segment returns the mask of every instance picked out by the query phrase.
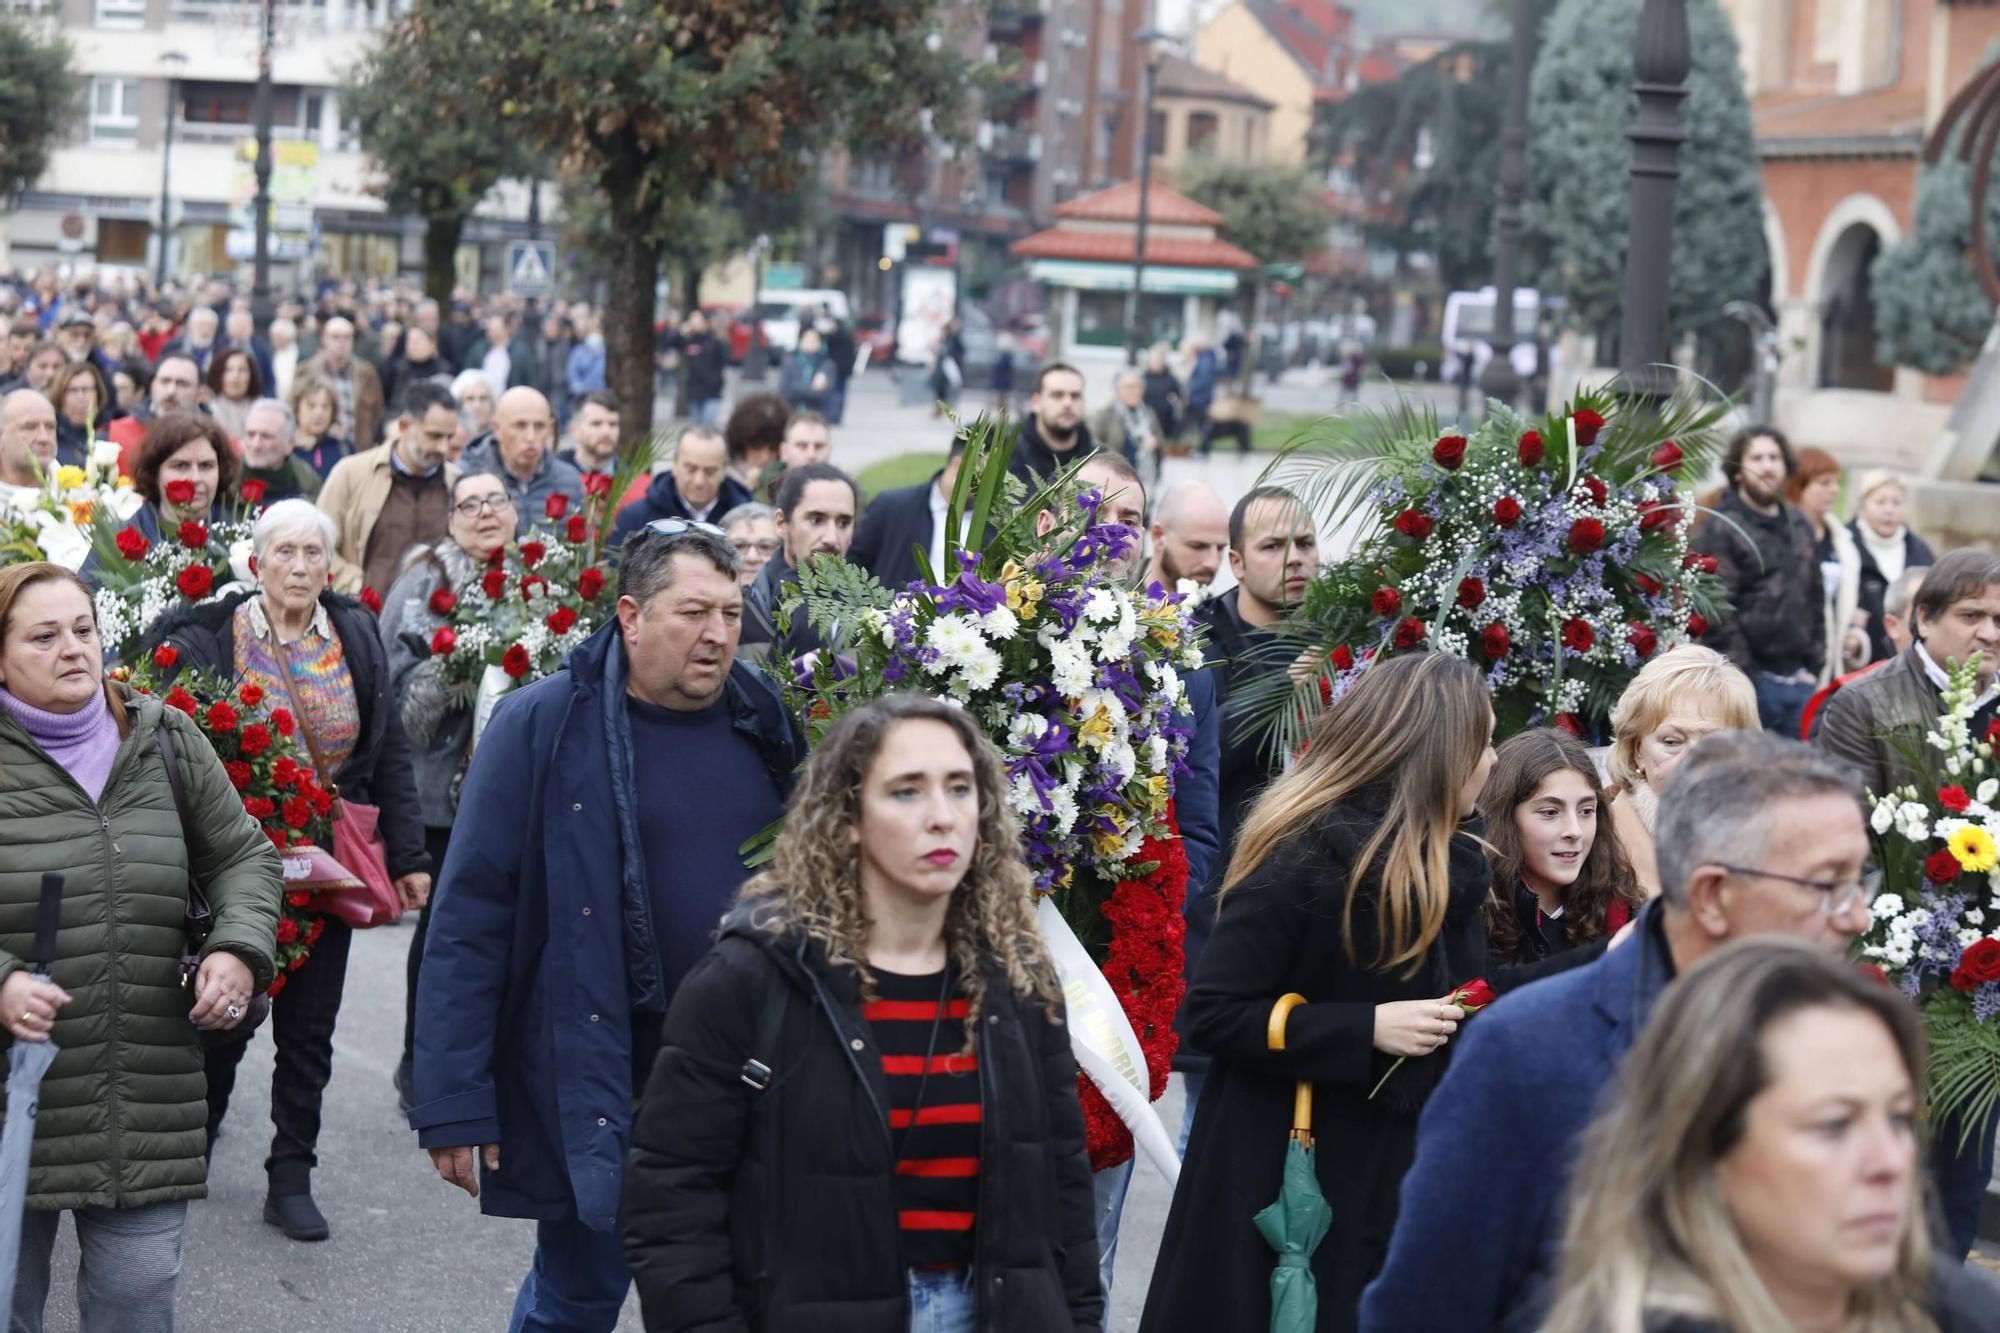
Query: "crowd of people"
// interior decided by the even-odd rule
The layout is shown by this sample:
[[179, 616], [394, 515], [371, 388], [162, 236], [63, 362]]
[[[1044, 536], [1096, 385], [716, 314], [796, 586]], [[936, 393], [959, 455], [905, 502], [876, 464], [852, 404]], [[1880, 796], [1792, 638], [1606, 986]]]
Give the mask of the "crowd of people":
[[[431, 645], [489, 562], [615, 474], [621, 433], [586, 311], [534, 319], [396, 301], [289, 303], [263, 336], [225, 290], [183, 310], [145, 294], [40, 288], [10, 316], [0, 390], [0, 502], [102, 437], [117, 444], [143, 503], [131, 525], [153, 539], [240, 509], [246, 481], [261, 483], [248, 586], [160, 619], [145, 647], [173, 675], [208, 671], [287, 704], [303, 746], [343, 799], [376, 808], [395, 896], [413, 914], [404, 1051], [392, 1088], [439, 1178], [537, 1233], [510, 1327], [609, 1331], [635, 1284], [648, 1329], [1012, 1330], [1102, 1327], [1131, 1163], [1092, 1174], [1060, 992], [1032, 910], [1000, 758], [962, 710], [910, 693], [863, 707], [814, 744], [773, 683], [840, 648], [786, 602], [809, 563], [839, 556], [897, 588], [943, 565], [962, 438], [930, 479], [870, 497], [839, 461], [824, 350], [803, 339], [773, 392], [726, 397], [720, 345], [689, 315], [690, 419], [656, 473], [615, 498], [616, 617], [476, 731]], [[1286, 662], [1270, 650], [1322, 561], [1316, 518], [1296, 494], [1264, 484], [1231, 503], [1199, 481], [1160, 486], [1157, 457], [1202, 408], [1159, 350], [1093, 414], [1078, 370], [1051, 363], [1033, 377], [1014, 466], [1035, 481], [1076, 465], [1101, 518], [1141, 533], [1127, 576], [1195, 597], [1209, 665], [1188, 679], [1195, 739], [1178, 795], [1187, 845], [1182, 1170], [1143, 1304], [1145, 1331], [1266, 1328], [1276, 1256], [1251, 1220], [1277, 1193], [1299, 1083], [1313, 1085], [1317, 1173], [1333, 1222], [1311, 1259], [1321, 1330], [1557, 1329], [1569, 1333], [1995, 1328], [2000, 1296], [1964, 1269], [1992, 1168], [1992, 1135], [1921, 1123], [1925, 1039], [1914, 1010], [1845, 965], [1875, 892], [1862, 794], [1905, 780], [1903, 742], [1939, 717], [1947, 663], [1978, 663], [1982, 732], [2000, 695], [2000, 560], [1979, 549], [1936, 553], [1904, 524], [1905, 487], [1891, 474], [1846, 475], [1766, 426], [1742, 431], [1694, 543], [1730, 593], [1706, 640], [1650, 659], [1609, 714], [1605, 753], [1540, 726], [1500, 741], [1480, 673], [1443, 652], [1387, 658], [1320, 714], [1298, 756], [1275, 757], [1231, 707]], [[109, 675], [88, 575], [35, 561], [0, 569], [0, 1014], [13, 1039], [61, 1047], [42, 1096], [12, 1326], [41, 1328], [56, 1218], [70, 1211], [84, 1239], [79, 1301], [86, 1330], [170, 1329], [187, 1201], [201, 1197], [245, 1045], [193, 1036], [238, 1025], [273, 981], [283, 886], [276, 856], [193, 722]], [[330, 1235], [313, 1174], [352, 929], [331, 917], [269, 1008], [276, 1055], [264, 1219], [298, 1242]], [[67, 875], [60, 956], [28, 956], [42, 872]], [[182, 905], [191, 876], [215, 911], [184, 990]], [[747, 870], [741, 849], [788, 813], [763, 868]]]

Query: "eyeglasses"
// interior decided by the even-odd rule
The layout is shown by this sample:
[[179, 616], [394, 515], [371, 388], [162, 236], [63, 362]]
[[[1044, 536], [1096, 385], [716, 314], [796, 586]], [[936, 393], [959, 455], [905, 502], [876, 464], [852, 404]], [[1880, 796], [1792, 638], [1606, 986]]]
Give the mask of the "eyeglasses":
[[727, 540], [725, 530], [711, 523], [674, 518], [651, 520], [642, 531], [665, 537], [678, 536], [690, 531], [697, 531]]
[[760, 554], [767, 557], [775, 554], [779, 548], [779, 543], [774, 539], [733, 539], [730, 544], [741, 555]]
[[1822, 895], [1820, 903], [1823, 916], [1834, 917], [1846, 913], [1858, 902], [1865, 904], [1874, 902], [1883, 882], [1883, 872], [1878, 869], [1865, 870], [1859, 877], [1845, 881], [1818, 881], [1715, 861], [1714, 866], [1742, 876], [1778, 881], [1814, 890]]
[[512, 499], [503, 493], [460, 502], [453, 506], [455, 512], [462, 517], [470, 518], [486, 512], [498, 512], [512, 507]]

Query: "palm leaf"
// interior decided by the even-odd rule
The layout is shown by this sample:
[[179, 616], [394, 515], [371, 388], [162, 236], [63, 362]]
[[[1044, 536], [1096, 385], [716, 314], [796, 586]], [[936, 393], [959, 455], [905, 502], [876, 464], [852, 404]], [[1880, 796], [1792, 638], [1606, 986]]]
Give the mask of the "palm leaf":
[[1977, 1022], [1962, 1004], [1933, 1004], [1926, 1007], [1925, 1014], [1931, 1045], [1930, 1082], [1933, 1121], [1957, 1120], [1961, 1151], [1978, 1136], [1990, 1135], [1995, 1108], [2000, 1106], [2000, 1024]]
[[1308, 511], [1322, 519], [1321, 534], [1341, 533], [1361, 520], [1371, 490], [1389, 463], [1418, 461], [1440, 432], [1434, 408], [1400, 397], [1394, 405], [1341, 417], [1328, 417], [1305, 427], [1274, 458], [1259, 477], [1259, 485], [1280, 486], [1292, 492]]

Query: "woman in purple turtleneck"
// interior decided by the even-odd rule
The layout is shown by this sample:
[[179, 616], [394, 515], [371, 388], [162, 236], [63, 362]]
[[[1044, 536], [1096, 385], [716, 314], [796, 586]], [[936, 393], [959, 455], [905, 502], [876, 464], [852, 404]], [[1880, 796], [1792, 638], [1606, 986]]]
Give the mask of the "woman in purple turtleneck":
[[[171, 1327], [187, 1201], [205, 1196], [206, 1084], [198, 1028], [232, 1028], [273, 975], [281, 874], [276, 854], [237, 796], [220, 761], [189, 716], [105, 680], [91, 590], [77, 575], [55, 564], [31, 563], [0, 569], [0, 885], [0, 1023], [15, 1042], [53, 1041], [59, 1052], [42, 1082], [12, 1311], [0, 1316], [16, 1327], [41, 1327], [49, 1283], [49, 1261], [62, 1211], [71, 1211], [82, 1240], [78, 1300], [87, 1309], [120, 1311], [132, 1327]], [[41, 877], [51, 871], [64, 877], [60, 923], [46, 981], [30, 974]], [[181, 977], [190, 876], [205, 888], [214, 922], [190, 993]], [[168, 778], [161, 734], [166, 732], [186, 790], [189, 825], [183, 828]]]

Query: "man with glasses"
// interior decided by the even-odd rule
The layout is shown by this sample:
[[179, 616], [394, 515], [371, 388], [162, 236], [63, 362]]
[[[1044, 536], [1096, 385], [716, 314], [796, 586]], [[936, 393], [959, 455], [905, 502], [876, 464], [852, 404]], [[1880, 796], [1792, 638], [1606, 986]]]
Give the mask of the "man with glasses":
[[405, 390], [390, 442], [341, 459], [330, 472], [316, 503], [333, 519], [338, 535], [331, 562], [335, 589], [352, 596], [371, 589], [379, 597], [388, 591], [413, 548], [435, 544], [448, 530], [451, 486], [460, 469], [446, 457], [459, 425], [457, 404], [449, 390], [432, 381], [418, 381]]
[[624, 1158], [636, 1095], [657, 1054], [664, 1011], [747, 874], [738, 848], [779, 816], [804, 745], [775, 690], [756, 669], [735, 660], [743, 603], [734, 551], [714, 525], [665, 518], [632, 534], [622, 550], [617, 618], [571, 655], [566, 669], [528, 687], [494, 715], [475, 752], [465, 781], [425, 949], [416, 1033], [414, 1126], [442, 1178], [476, 1196], [486, 1214], [537, 1219], [538, 1250], [516, 1301], [512, 1327], [611, 1333], [630, 1283], [618, 1226]]
[[[1669, 982], [1731, 940], [1766, 934], [1792, 935], [1841, 955], [1868, 927], [1876, 878], [1865, 871], [1870, 851], [1857, 785], [1845, 767], [1794, 741], [1741, 731], [1708, 737], [1682, 763], [1660, 799], [1656, 828], [1662, 895], [1642, 910], [1629, 937], [1597, 961], [1510, 993], [1468, 1025], [1438, 1089], [1423, 1112], [1414, 1163], [1401, 1182], [1401, 1209], [1380, 1274], [1362, 1298], [1360, 1327], [1373, 1333], [1536, 1328], [1545, 1314], [1559, 1258], [1566, 1178], [1599, 1099], [1657, 1003], [1672, 1003]], [[1481, 1243], [1466, 1244], [1468, 1217], [1475, 1217]], [[1450, 1255], [1449, 1281], [1440, 1280], [1439, 1258]]]

